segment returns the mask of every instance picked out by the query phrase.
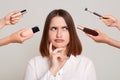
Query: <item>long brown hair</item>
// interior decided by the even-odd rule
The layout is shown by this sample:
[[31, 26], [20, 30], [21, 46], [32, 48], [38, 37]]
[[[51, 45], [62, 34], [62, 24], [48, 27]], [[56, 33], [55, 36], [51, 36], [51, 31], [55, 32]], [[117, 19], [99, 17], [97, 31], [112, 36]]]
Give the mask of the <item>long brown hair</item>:
[[43, 33], [40, 45], [40, 52], [43, 57], [46, 57], [44, 56], [48, 57], [49, 55], [49, 43], [48, 34], [50, 23], [53, 17], [54, 18], [56, 16], [58, 16], [63, 17], [68, 27], [68, 29], [70, 36], [70, 41], [67, 47], [67, 55], [70, 56], [71, 54], [75, 56], [78, 55], [80, 55], [82, 50], [82, 46], [80, 41], [76, 32], [74, 23], [72, 18], [70, 14], [66, 11], [62, 9], [56, 9], [54, 10], [48, 14], [48, 15], [45, 22]]

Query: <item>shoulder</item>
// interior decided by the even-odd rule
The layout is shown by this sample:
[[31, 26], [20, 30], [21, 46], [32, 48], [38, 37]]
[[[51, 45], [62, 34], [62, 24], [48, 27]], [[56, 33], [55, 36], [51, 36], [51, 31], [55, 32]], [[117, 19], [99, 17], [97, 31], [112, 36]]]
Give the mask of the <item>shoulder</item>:
[[76, 58], [78, 62], [78, 63], [86, 65], [93, 65], [93, 61], [89, 58], [83, 55], [80, 55], [76, 56]]
[[33, 65], [37, 64], [41, 64], [48, 61], [48, 58], [40, 56], [36, 56], [32, 58], [31, 58], [28, 63], [29, 64]]

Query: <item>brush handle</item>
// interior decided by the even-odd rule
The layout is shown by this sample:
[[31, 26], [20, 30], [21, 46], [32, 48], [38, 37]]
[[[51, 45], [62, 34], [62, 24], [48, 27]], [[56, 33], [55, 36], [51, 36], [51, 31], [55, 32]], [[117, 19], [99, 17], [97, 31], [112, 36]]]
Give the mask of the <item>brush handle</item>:
[[95, 12], [93, 12], [93, 14], [99, 17], [101, 17], [103, 16]]
[[23, 13], [21, 14], [24, 14], [28, 11], [26, 9], [19, 12]]
[[93, 12], [93, 14], [99, 17], [102, 17], [104, 19], [109, 19], [107, 18], [106, 18], [99, 14], [95, 12]]
[[94, 36], [98, 36], [98, 33], [94, 30], [84, 27], [83, 31], [86, 33], [90, 34]]

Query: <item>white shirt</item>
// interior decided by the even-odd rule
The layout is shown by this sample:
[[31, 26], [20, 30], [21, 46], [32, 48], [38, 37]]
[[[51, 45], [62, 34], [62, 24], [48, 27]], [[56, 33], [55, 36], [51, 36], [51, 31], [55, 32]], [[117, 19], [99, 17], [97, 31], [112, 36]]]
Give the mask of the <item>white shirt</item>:
[[24, 80], [96, 80], [96, 75], [94, 66], [91, 60], [84, 56], [81, 56], [81, 55], [74, 57], [76, 56], [71, 55], [70, 57], [62, 68], [57, 72], [56, 76], [54, 76], [50, 73], [49, 69], [50, 65], [49, 59], [48, 58], [44, 58], [40, 56], [38, 56], [30, 60], [27, 67]]

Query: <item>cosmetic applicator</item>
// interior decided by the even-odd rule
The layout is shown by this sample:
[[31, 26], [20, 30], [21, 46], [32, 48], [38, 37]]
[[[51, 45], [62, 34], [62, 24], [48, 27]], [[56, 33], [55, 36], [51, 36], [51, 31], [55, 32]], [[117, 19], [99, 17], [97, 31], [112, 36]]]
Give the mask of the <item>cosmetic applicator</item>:
[[89, 10], [87, 9], [89, 8], [85, 8], [85, 11], [87, 11], [99, 17], [102, 17], [104, 19], [109, 19], [107, 18], [106, 18], [99, 14], [95, 12], [93, 12]]
[[20, 35], [25, 36], [31, 35], [39, 31], [40, 31], [38, 26], [35, 26], [35, 27], [28, 29], [26, 31], [22, 32], [22, 34]]
[[77, 29], [79, 29], [86, 33], [94, 36], [98, 36], [98, 32], [96, 32], [96, 31], [89, 28], [88, 28], [78, 25]]
[[27, 13], [27, 10], [25, 9], [23, 10], [19, 11], [23, 14]]

